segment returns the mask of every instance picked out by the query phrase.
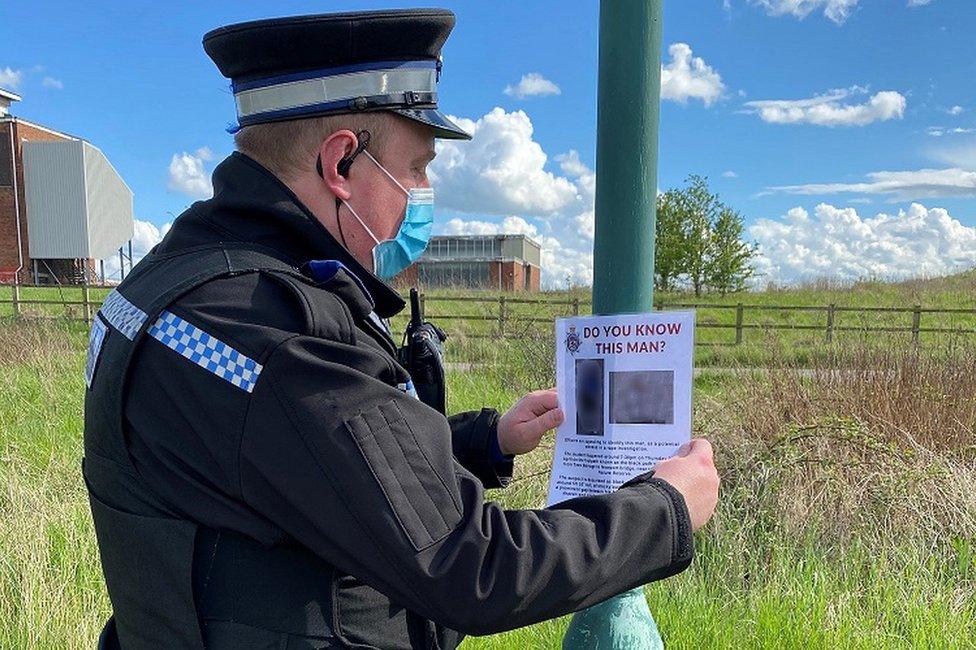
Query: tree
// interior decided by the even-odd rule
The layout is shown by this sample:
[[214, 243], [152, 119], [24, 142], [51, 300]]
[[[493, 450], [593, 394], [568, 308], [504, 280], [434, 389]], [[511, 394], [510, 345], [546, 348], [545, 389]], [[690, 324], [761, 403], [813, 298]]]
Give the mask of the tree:
[[723, 206], [719, 200], [718, 195], [710, 192], [705, 177], [693, 175], [688, 178], [689, 186], [681, 192], [685, 222], [683, 226], [686, 256], [685, 273], [694, 291], [696, 297], [700, 296], [711, 274], [711, 262], [713, 258], [712, 226], [717, 220]]
[[664, 291], [674, 290], [681, 279], [687, 280], [697, 297], [710, 288], [724, 294], [744, 289], [747, 281], [755, 273], [751, 261], [756, 252], [756, 246], [741, 241], [744, 229], [741, 215], [720, 200], [719, 196], [709, 190], [706, 178], [693, 174], [687, 180], [687, 188], [672, 189], [658, 196], [657, 205], [655, 276], [656, 289]]
[[681, 227], [685, 220], [682, 207], [680, 190], [672, 189], [657, 196], [656, 225], [655, 281], [655, 289], [661, 291], [674, 291], [679, 276], [684, 272], [687, 257], [684, 247], [684, 235]]
[[710, 287], [720, 292], [724, 297], [727, 293], [745, 290], [747, 280], [756, 273], [751, 261], [756, 252], [756, 246], [743, 241], [742, 237], [744, 230], [743, 221], [740, 214], [727, 206], [723, 206], [712, 229], [712, 257], [710, 261], [707, 282]]

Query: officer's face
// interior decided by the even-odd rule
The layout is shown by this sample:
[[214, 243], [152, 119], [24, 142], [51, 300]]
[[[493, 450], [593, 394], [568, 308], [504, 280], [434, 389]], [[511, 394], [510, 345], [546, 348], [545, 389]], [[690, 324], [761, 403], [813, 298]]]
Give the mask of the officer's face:
[[[395, 237], [404, 214], [407, 199], [407, 195], [394, 183], [367, 157], [362, 155], [356, 158], [349, 176], [350, 203], [380, 241]], [[374, 140], [369, 149], [378, 162], [406, 189], [430, 186], [427, 175], [427, 167], [435, 156], [433, 131], [428, 127], [395, 115], [390, 128], [383, 133], [383, 143]], [[374, 242], [363, 229], [354, 227], [346, 229], [344, 220], [344, 230], [347, 246], [359, 260], [369, 260]]]

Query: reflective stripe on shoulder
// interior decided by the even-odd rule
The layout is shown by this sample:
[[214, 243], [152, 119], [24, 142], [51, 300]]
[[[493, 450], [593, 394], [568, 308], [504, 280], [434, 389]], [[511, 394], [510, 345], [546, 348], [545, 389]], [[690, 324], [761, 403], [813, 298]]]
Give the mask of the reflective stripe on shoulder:
[[262, 366], [237, 350], [174, 314], [168, 311], [163, 311], [157, 320], [148, 330], [148, 334], [190, 361], [248, 393], [252, 392], [262, 370]]
[[86, 385], [91, 388], [95, 370], [107, 330], [107, 328], [101, 318], [96, 315], [93, 320], [92, 327], [90, 331], [89, 344], [85, 369], [85, 375]]
[[112, 290], [101, 306], [100, 311], [108, 323], [128, 338], [133, 341], [136, 335], [147, 319], [147, 314], [127, 300], [118, 290]]

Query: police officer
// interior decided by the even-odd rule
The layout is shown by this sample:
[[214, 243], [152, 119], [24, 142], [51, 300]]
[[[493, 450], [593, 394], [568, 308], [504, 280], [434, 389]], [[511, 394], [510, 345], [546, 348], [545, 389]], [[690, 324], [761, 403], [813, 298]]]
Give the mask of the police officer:
[[508, 510], [484, 501], [484, 490], [508, 483], [514, 455], [530, 451], [563, 418], [551, 391], [532, 393], [501, 417], [491, 408], [447, 417], [417, 400], [385, 321], [405, 306], [386, 281], [420, 255], [429, 236], [433, 195], [426, 177], [435, 138], [469, 138], [436, 108], [441, 48], [455, 22], [448, 11], [424, 9], [295, 17], [231, 25], [206, 34], [203, 47], [233, 84], [239, 122], [236, 151], [214, 170], [214, 198], [194, 204], [104, 303], [92, 328], [88, 355], [84, 470], [113, 614], [99, 641], [104, 648], [455, 648], [463, 634], [492, 634], [570, 612], [687, 568], [693, 556], [692, 532], [710, 517], [718, 484], [707, 443], [701, 441], [612, 494], [575, 499], [544, 510]]

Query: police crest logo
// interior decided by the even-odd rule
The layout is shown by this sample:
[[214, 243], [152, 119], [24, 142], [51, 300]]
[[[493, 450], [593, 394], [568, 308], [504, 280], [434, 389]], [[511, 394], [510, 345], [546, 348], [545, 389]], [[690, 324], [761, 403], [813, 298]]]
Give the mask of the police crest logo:
[[581, 346], [581, 339], [574, 326], [569, 326], [569, 330], [565, 339], [565, 343], [567, 351], [572, 354], [576, 354], [579, 350]]

